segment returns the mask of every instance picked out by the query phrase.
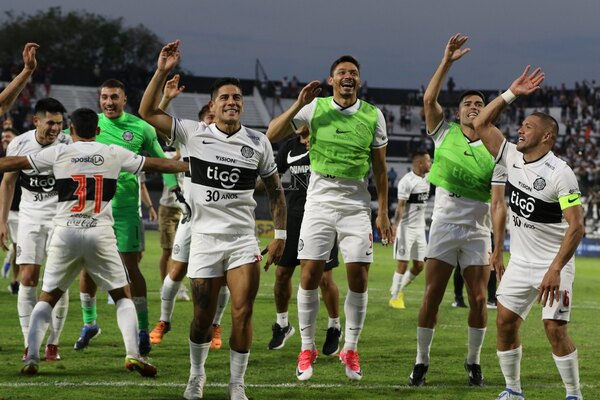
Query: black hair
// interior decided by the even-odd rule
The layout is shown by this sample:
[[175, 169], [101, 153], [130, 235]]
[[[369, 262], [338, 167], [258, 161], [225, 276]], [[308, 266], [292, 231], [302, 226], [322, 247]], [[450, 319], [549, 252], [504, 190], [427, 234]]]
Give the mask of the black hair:
[[357, 68], [360, 74], [360, 64], [356, 58], [350, 55], [344, 55], [339, 58], [335, 60], [332, 64], [330, 68], [330, 76], [333, 76], [333, 73], [335, 69], [338, 65], [342, 63], [347, 62], [354, 64]]
[[20, 132], [14, 128], [10, 127], [12, 128], [6, 128], [1, 130], [1, 132], [11, 132], [13, 135], [18, 136], [20, 135]]
[[88, 108], [79, 108], [72, 112], [70, 116], [70, 121], [73, 126], [75, 131], [74, 133], [78, 136], [85, 139], [90, 139], [95, 137], [97, 133], [98, 123], [98, 114], [94, 111]]
[[427, 155], [430, 154], [426, 151], [421, 149], [419, 150], [415, 150], [417, 151], [413, 152], [410, 159], [412, 160], [410, 161], [414, 161], [414, 159], [418, 157]]
[[213, 84], [210, 89], [211, 96], [211, 100], [214, 100], [216, 94], [221, 87], [227, 85], [233, 85], [239, 88], [241, 93], [242, 90], [241, 83], [239, 79], [234, 77], [224, 77], [226, 78], [221, 78], [216, 80]]
[[198, 118], [200, 122], [201, 121], [204, 119], [205, 115], [209, 113], [210, 112], [210, 108], [208, 104], [205, 104], [200, 110], [198, 114]]
[[460, 95], [458, 103], [460, 106], [460, 104], [465, 97], [472, 95], [476, 95], [480, 97], [484, 103], [486, 102], [486, 98], [484, 94], [480, 91], [476, 90], [467, 90]]
[[541, 112], [537, 111], [530, 114], [539, 118], [546, 123], [550, 125], [551, 125], [551, 132], [554, 139], [555, 141], [557, 138], [559, 130], [559, 126], [558, 122], [555, 118], [548, 114], [543, 112]]
[[124, 93], [125, 91], [125, 87], [124, 83], [116, 79], [112, 78], [110, 78], [103, 82], [100, 86], [100, 88], [117, 88], [122, 89]]
[[45, 114], [47, 112], [53, 114], [65, 114], [66, 110], [63, 104], [59, 101], [53, 98], [47, 97], [48, 98], [43, 98], [37, 101], [34, 108], [34, 115], [41, 113]]

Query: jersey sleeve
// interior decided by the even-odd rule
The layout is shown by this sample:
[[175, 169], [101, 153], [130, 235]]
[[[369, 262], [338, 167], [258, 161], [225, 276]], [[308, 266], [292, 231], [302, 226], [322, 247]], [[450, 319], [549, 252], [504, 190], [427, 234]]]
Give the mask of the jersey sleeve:
[[496, 165], [493, 172], [491, 184], [494, 185], [505, 185], [507, 180], [507, 170], [505, 166], [498, 164], [496, 164]]
[[263, 152], [262, 157], [259, 161], [258, 168], [258, 172], [261, 178], [266, 178], [272, 175], [277, 172], [277, 166], [274, 159], [272, 147], [270, 143], [265, 136], [262, 141], [264, 148]]
[[145, 162], [145, 157], [134, 153], [122, 147], [115, 145], [110, 145], [111, 149], [115, 154], [120, 163], [122, 170], [136, 174], [140, 173], [142, 169]]
[[[506, 170], [508, 163], [508, 158], [513, 150], [515, 151], [516, 151], [516, 146], [515, 145], [511, 145], [505, 138], [500, 147], [500, 149], [495, 159], [495, 162], [499, 165], [503, 166]], [[512, 146], [515, 146], [514, 150]]]
[[427, 132], [434, 142], [435, 146], [439, 146], [443, 140], [447, 132], [450, 130], [451, 126], [447, 121], [442, 119], [438, 125], [433, 131], [429, 132]]
[[[150, 156], [154, 157], [163, 158], [167, 158], [159, 143], [154, 128], [147, 124], [144, 130], [144, 149]], [[178, 186], [177, 176], [174, 174], [162, 174], [163, 179], [166, 186], [170, 188]]]
[[382, 112], [377, 107], [377, 112], [378, 118], [376, 130], [371, 147], [373, 149], [377, 148], [381, 148], [386, 146], [388, 142], [386, 125], [385, 118]]
[[397, 195], [398, 199], [404, 200], [408, 200], [410, 196], [412, 189], [410, 184], [409, 179], [405, 179], [406, 175], [398, 182]]
[[312, 102], [302, 108], [296, 115], [293, 120], [293, 122], [296, 126], [296, 128], [303, 126], [307, 126], [310, 132], [312, 132], [311, 124], [310, 123], [312, 119], [315, 109], [316, 109], [317, 99], [314, 99]]
[[35, 154], [28, 155], [27, 157], [32, 168], [35, 174], [39, 174], [42, 172], [51, 171], [59, 154], [64, 148], [65, 144], [60, 144], [42, 150]]
[[577, 205], [581, 205], [581, 194], [576, 177], [572, 169], [566, 164], [556, 172], [555, 181], [558, 199], [562, 210]]

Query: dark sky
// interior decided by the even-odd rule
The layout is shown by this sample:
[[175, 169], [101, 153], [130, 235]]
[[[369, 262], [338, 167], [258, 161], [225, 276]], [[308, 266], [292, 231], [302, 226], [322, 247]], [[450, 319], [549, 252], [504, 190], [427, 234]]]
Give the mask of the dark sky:
[[259, 58], [271, 80], [294, 75], [302, 81], [325, 78], [332, 60], [343, 54], [354, 54], [362, 64], [362, 78], [372, 87], [415, 88], [427, 83], [440, 60], [447, 40], [453, 33], [460, 32], [470, 36], [469, 45], [471, 52], [455, 65], [450, 73], [459, 89], [468, 88], [492, 89], [507, 87], [527, 64], [543, 67], [547, 75], [546, 84], [573, 87], [575, 81], [594, 80], [600, 83], [600, 0], [503, 0], [499, 1], [433, 0], [298, 0], [224, 0], [211, 2], [199, 0], [119, 0], [72, 0], [52, 1], [30, 0], [2, 0], [2, 9], [30, 13], [52, 6], [60, 6], [65, 10], [82, 10], [114, 17], [123, 17], [126, 25], [144, 24], [165, 41], [182, 40], [182, 66], [198, 75], [254, 77], [255, 60]]

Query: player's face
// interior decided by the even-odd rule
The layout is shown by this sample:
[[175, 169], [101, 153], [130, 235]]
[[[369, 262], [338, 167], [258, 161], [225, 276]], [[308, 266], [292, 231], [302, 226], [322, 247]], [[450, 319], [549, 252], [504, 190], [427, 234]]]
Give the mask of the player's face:
[[356, 98], [361, 83], [359, 70], [358, 70], [357, 66], [350, 62], [342, 62], [336, 66], [333, 72], [333, 75], [329, 77], [329, 84], [332, 86], [334, 95], [338, 95], [346, 99]]
[[3, 131], [1, 137], [2, 148], [5, 150], [7, 149], [8, 145], [16, 136], [10, 131]]
[[112, 119], [120, 117], [124, 111], [124, 107], [127, 101], [127, 98], [124, 92], [121, 88], [114, 88], [102, 87], [100, 94], [100, 106], [102, 111], [107, 118]]
[[45, 112], [44, 114], [40, 113], [36, 114], [33, 119], [36, 130], [36, 140], [42, 145], [46, 145], [54, 143], [63, 128], [63, 115], [60, 113], [53, 113]]
[[241, 118], [241, 114], [243, 110], [243, 97], [240, 88], [234, 85], [225, 85], [220, 87], [215, 97], [211, 102], [211, 111], [214, 112], [215, 120], [217, 124], [222, 123], [228, 125], [235, 125], [240, 124]]
[[517, 150], [525, 154], [534, 149], [541, 143], [544, 136], [548, 133], [546, 130], [542, 120], [538, 116], [531, 115], [526, 117], [518, 131], [518, 138], [516, 146]]
[[204, 115], [202, 122], [207, 123], [205, 124], [209, 125], [213, 123], [215, 118], [215, 115], [211, 110]]
[[485, 106], [484, 102], [480, 96], [474, 94], [466, 96], [462, 99], [459, 105], [458, 118], [461, 124], [471, 127], [473, 127], [473, 121]]
[[415, 158], [413, 166], [413, 170], [419, 175], [421, 175], [421, 176], [426, 174], [430, 171], [432, 163], [429, 154], [426, 154], [426, 155]]

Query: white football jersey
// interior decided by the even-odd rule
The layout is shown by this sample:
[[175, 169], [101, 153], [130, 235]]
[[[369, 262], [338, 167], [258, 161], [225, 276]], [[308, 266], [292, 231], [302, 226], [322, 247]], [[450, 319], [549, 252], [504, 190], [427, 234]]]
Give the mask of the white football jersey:
[[107, 145], [96, 142], [87, 142], [79, 141], [70, 145], [60, 144], [28, 156], [31, 165], [36, 174], [47, 171], [54, 173], [58, 198], [54, 220], [55, 225], [77, 228], [85, 228], [106, 225], [113, 225], [111, 201], [115, 193], [119, 174], [122, 170], [136, 174], [140, 172], [144, 164], [145, 158], [117, 145]]
[[399, 200], [406, 200], [406, 205], [402, 216], [399, 225], [405, 226], [411, 229], [425, 229], [425, 219], [426, 203], [429, 197], [430, 185], [426, 178], [416, 175], [414, 171], [410, 171], [402, 177], [398, 183], [397, 196]]
[[[55, 178], [51, 170], [40, 173], [33, 170], [24, 170], [19, 173], [19, 184], [22, 189], [22, 195], [20, 205], [19, 221], [23, 223], [38, 224], [51, 221], [56, 209], [57, 194]], [[6, 156], [25, 156], [35, 154], [44, 149], [53, 147], [61, 143], [66, 144], [72, 143], [72, 139], [67, 135], [61, 132], [54, 143], [44, 146], [39, 143], [36, 138], [34, 129], [17, 136], [8, 146]]]
[[[432, 219], [440, 222], [473, 226], [481, 229], [490, 230], [492, 226], [491, 221], [490, 204], [460, 196], [441, 187], [437, 186], [436, 189]], [[442, 142], [444, 137], [450, 128], [450, 124], [446, 121], [442, 121], [430, 136], [434, 141], [435, 146], [438, 147]], [[505, 185], [506, 179], [506, 169], [500, 165], [496, 165], [493, 172], [491, 185]], [[469, 143], [471, 147], [480, 146], [484, 146], [480, 139]]]
[[186, 146], [190, 162], [191, 182], [190, 199], [194, 203], [193, 210], [192, 232], [203, 234], [255, 234], [255, 222], [254, 211], [256, 204], [253, 195], [257, 177], [266, 178], [277, 172], [271, 145], [263, 133], [242, 126], [240, 130], [230, 135], [219, 130], [215, 124], [208, 125], [196, 121], [173, 118], [172, 137]]
[[516, 145], [505, 140], [497, 157], [497, 162], [508, 169], [508, 180], [507, 189], [510, 211], [510, 247], [511, 257], [528, 265], [536, 265], [548, 267], [558, 252], [568, 226], [563, 216], [559, 201], [562, 197], [580, 193], [577, 180], [571, 168], [563, 161], [550, 152], [535, 162], [524, 162], [523, 154], [516, 149]]

